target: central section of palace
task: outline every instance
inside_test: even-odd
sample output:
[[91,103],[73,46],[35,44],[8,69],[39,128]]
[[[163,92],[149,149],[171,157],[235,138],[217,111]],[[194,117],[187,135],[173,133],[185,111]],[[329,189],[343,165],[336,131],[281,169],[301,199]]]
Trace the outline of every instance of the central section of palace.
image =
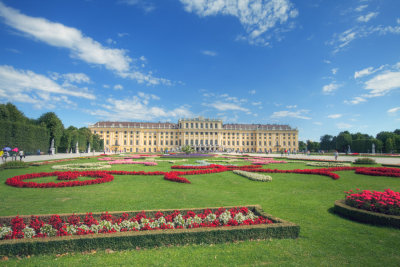
[[89,126],[92,133],[97,134],[104,140],[104,146],[106,152],[116,151],[121,152],[154,152],[179,151],[183,146],[190,145],[197,151],[208,152],[216,151],[239,152],[250,152],[267,153],[284,151],[295,152],[298,150],[298,130],[292,128],[288,125],[264,124],[223,124],[222,120],[216,119],[200,118],[180,119],[177,124],[166,122],[153,123],[149,122],[118,122],[102,121]]

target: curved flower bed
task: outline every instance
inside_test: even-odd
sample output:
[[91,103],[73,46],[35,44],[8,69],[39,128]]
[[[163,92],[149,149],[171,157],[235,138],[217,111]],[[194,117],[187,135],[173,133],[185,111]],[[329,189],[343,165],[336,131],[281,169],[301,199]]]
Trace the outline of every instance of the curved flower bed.
[[60,162],[64,162],[68,161],[77,160],[74,158],[72,159],[65,159],[53,160],[49,161],[35,162],[29,164],[32,166],[39,166],[51,164]]
[[107,212],[102,214],[99,221],[93,217],[91,213],[87,213],[83,220],[78,216],[72,215],[65,221],[58,215],[52,215],[46,222],[37,216],[31,216],[29,223],[26,224],[23,219],[18,216],[12,219],[10,225],[0,226],[0,240],[5,239],[40,238],[59,236],[78,235],[84,235],[102,233],[109,233],[133,231],[144,231],[164,229],[184,229],[214,227],[227,227],[247,225],[270,224],[274,222],[264,217],[256,215],[246,207],[237,207],[229,209],[220,208],[214,212],[207,208],[201,212],[187,211],[186,214],[176,210],[169,214],[165,214],[159,211],[153,216],[149,216],[143,211],[131,217],[128,213],[124,213],[119,217],[113,216]]
[[[340,178],[340,176],[333,172],[340,171],[346,171],[355,170],[356,173],[370,175],[400,177],[400,170],[395,168],[388,168],[344,167],[339,167],[315,169],[306,169],[302,170],[298,169],[290,170],[266,169],[262,169],[260,165],[250,165],[242,166],[222,165],[213,164],[206,166],[171,166],[171,169],[180,169],[184,171],[171,171],[167,172],[161,171],[150,172],[140,171],[95,171],[73,172],[67,172],[70,173],[78,173],[78,176],[96,177],[96,179],[83,181],[74,181],[54,183],[54,182],[45,183],[25,182],[22,180],[43,177],[63,175],[63,172],[41,173],[35,173],[17,176],[7,179],[6,184],[17,187],[51,188],[52,187],[64,187],[88,185],[109,182],[113,180],[112,174],[119,175],[164,175],[165,180],[183,183],[189,183],[191,182],[182,175],[194,175],[218,173],[228,171],[239,170],[256,173],[286,173],[307,174],[327,176],[335,180]],[[67,181],[71,179],[63,179]]]
[[61,170],[98,170],[102,169],[111,168],[111,165],[106,165],[103,163],[83,163],[79,164],[74,164],[56,165],[52,166],[52,169]]
[[272,181],[272,177],[268,175],[264,175],[256,173],[248,172],[241,170],[233,170],[233,173],[237,174],[244,177],[254,181],[261,181],[263,182]]
[[346,191],[345,203],[348,205],[353,207],[370,211],[382,213],[390,215],[395,215],[400,216],[400,192],[396,192],[390,189],[387,189],[383,192],[377,191],[361,190],[357,189],[354,193],[354,190]]
[[[7,179],[5,183],[8,185],[16,187],[41,188],[49,188],[68,187],[90,185],[110,182],[115,178],[107,172],[101,171],[85,171],[83,172],[62,172],[34,173],[16,176]],[[49,177],[51,176],[57,176],[59,180],[74,180],[80,177],[92,177],[96,179],[81,181],[66,181],[56,183],[52,182],[43,183],[29,182],[25,182],[24,180],[32,179],[42,177]]]

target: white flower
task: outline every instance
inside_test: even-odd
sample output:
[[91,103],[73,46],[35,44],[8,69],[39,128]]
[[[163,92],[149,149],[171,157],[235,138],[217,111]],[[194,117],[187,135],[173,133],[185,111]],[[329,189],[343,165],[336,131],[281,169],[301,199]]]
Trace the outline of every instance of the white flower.
[[223,223],[224,225],[228,223],[231,218],[231,213],[227,210],[224,211],[224,212],[220,214],[219,219],[219,221]]
[[45,224],[41,227],[40,232],[43,234],[47,234],[47,236],[51,237],[56,236],[57,232],[57,230],[52,227],[52,226],[48,224]]
[[215,214],[211,213],[207,215],[205,219],[206,222],[212,222],[216,220],[217,216]]
[[251,180],[258,181],[264,181],[262,182],[272,181],[272,177],[271,176],[257,173],[250,172],[239,170],[233,170],[234,173],[247,178]]
[[5,238],[5,236],[10,235],[12,234],[12,230],[11,227],[9,227],[3,226],[5,227],[0,227],[0,240]]

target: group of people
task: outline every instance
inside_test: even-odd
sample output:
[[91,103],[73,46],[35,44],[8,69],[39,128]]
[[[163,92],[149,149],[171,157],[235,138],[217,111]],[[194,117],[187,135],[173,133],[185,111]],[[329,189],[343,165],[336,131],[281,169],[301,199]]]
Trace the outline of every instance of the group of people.
[[23,150],[18,151],[20,152],[15,152],[10,155],[9,151],[0,151],[0,155],[2,159],[3,162],[6,162],[8,157],[12,156],[11,157],[13,161],[14,160],[16,161],[18,156],[20,157],[20,161],[22,161],[22,158],[25,158],[25,154],[24,154]]

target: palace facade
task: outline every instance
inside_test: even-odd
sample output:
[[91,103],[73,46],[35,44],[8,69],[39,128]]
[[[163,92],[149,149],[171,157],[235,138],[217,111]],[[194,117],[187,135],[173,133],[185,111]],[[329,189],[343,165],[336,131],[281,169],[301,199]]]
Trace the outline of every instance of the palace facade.
[[127,122],[111,122],[107,121],[99,122],[89,127],[93,134],[98,134],[104,141],[104,147],[107,152],[115,151],[128,152],[152,152],[179,151],[181,147],[188,145],[192,146],[196,151],[215,151],[256,152],[265,153],[278,152],[284,150],[295,152],[298,150],[298,130],[294,129],[287,125],[265,124],[223,124],[222,120],[214,119],[209,119],[200,117],[191,119],[180,119],[177,124],[167,122],[163,123]]

